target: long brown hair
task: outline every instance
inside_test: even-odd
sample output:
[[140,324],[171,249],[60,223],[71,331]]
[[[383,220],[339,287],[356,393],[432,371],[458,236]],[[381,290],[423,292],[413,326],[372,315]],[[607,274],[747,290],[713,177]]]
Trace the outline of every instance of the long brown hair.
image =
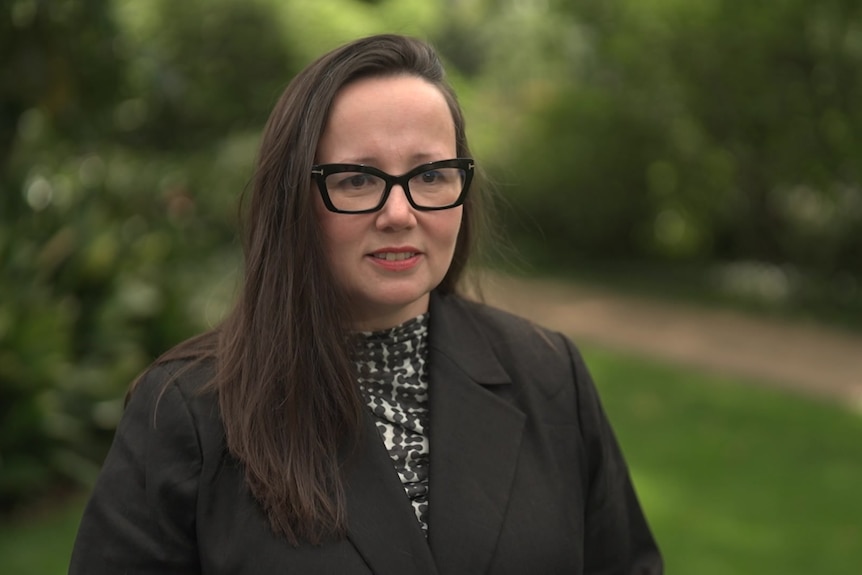
[[[295,544],[300,540],[316,543],[328,538],[345,536],[346,512],[341,472],[342,459],[360,436],[363,403],[356,381],[348,322],[351,310],[328,266],[322,236],[314,210],[310,171],[334,97],[345,85],[360,78],[404,74],[419,76],[439,88],[448,102],[455,125],[457,156],[469,157],[464,118],[437,54],[426,42],[388,33],[357,40],[323,55],[293,79],[280,98],[265,127],[242,230],[245,259],[244,286],[233,310],[216,330],[180,345],[159,360],[214,356],[217,370],[207,389],[217,393],[229,452],[243,464],[248,487],[267,513],[273,530]],[[480,191],[473,189],[467,199],[452,264],[437,290],[454,293],[465,269],[476,238],[477,218],[482,215]]]

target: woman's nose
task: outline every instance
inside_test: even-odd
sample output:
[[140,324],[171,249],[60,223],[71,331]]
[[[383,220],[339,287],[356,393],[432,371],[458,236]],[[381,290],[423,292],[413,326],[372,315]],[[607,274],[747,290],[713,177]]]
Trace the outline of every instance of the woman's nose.
[[378,213],[377,223],[379,228],[397,228],[408,227],[415,224],[415,211],[408,199],[406,191],[401,185],[395,184],[391,190],[389,195],[384,205]]

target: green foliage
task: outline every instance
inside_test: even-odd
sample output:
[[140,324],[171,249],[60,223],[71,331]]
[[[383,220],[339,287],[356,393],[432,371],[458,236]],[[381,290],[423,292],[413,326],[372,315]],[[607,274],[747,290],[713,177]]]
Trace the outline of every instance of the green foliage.
[[125,128],[129,143],[165,151],[180,151],[207,146],[233,132],[258,129],[263,124],[287,81],[298,69],[284,43],[279,25],[273,18],[269,7],[261,2],[241,2],[234,0],[193,0],[181,2],[160,0],[145,8],[154,11],[149,18],[139,12],[141,3],[121,3],[130,34],[119,39],[119,50],[131,58],[128,67],[127,99],[118,105],[117,114],[118,127]]
[[[203,6],[169,2],[149,6],[144,33],[115,19],[111,3],[81,1],[62,4],[17,2],[11,8],[6,70],[36,66],[38,79],[22,88],[17,76],[7,78],[0,96],[6,133],[0,203],[0,511],[40,493],[60,480],[91,481],[121,413],[123,390],[152,359],[178,341],[209,326],[221,317],[232,288],[229,280],[238,260],[233,242],[236,201],[250,175],[257,133],[283,82],[293,72],[288,51],[260,4],[223,1],[212,17],[200,18]],[[64,38],[75,38],[74,49],[66,45]]]
[[539,222],[544,236],[543,241],[554,255],[586,256],[599,245],[605,257],[630,255],[639,241],[635,232],[649,206],[648,197],[633,191],[645,189],[647,182],[644,174],[617,166],[621,149],[627,150],[627,162],[645,165],[657,139],[643,119],[625,109],[617,97],[581,90],[561,97],[565,105],[549,105],[535,115],[535,129],[553,138],[553,146],[523,147],[518,160],[520,167],[516,176],[521,185],[513,202]]
[[527,230],[513,229],[523,237],[543,229],[547,253],[559,264],[594,259],[643,259],[657,261],[762,261],[829,278],[848,273],[858,278],[862,275],[859,227],[862,222],[862,143],[857,135],[862,132],[862,83],[853,71],[862,66],[862,11],[857,4],[839,0],[817,3],[745,4],[723,0],[701,3],[621,1],[600,3],[567,3],[558,8],[567,15],[570,36],[582,37],[588,48],[573,52],[557,86],[538,100],[526,100],[521,143],[497,160],[497,166],[512,165],[512,201]]
[[862,66],[862,9],[846,2],[832,1],[813,6],[803,2],[788,2],[777,6],[716,4],[709,15],[681,29],[668,54],[684,79],[683,96],[692,117],[697,118],[712,147],[720,150],[732,161],[736,194],[731,198],[734,217],[726,222],[724,243],[727,255],[786,261],[827,272],[852,263],[858,272],[859,238],[852,230],[862,221],[862,172],[856,159],[862,156],[862,142],[856,136],[862,128],[862,114],[854,103],[862,97],[862,82],[849,71]]

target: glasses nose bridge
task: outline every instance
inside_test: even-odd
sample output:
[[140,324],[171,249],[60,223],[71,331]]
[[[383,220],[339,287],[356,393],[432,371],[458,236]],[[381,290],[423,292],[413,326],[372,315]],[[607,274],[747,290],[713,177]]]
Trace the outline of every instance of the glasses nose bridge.
[[408,175],[394,176],[386,174],[386,190],[384,200],[384,205],[388,203],[391,194],[393,189],[396,185],[401,187],[410,206],[413,207],[413,200],[409,188],[409,179]]

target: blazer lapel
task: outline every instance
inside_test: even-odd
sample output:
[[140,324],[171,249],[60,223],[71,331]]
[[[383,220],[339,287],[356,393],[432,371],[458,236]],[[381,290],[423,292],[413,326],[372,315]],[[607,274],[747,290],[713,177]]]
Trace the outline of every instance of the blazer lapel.
[[439,573],[485,573],[493,555],[512,486],[526,415],[496,395],[508,391],[510,380],[484,335],[456,303],[434,293],[431,305],[430,358],[430,434],[429,542]]
[[346,476],[346,499],[348,515],[348,537],[360,553],[375,575],[436,575],[437,573],[428,543],[421,529],[388,454],[380,438],[370,414],[365,414],[360,444],[353,456],[349,458]]

